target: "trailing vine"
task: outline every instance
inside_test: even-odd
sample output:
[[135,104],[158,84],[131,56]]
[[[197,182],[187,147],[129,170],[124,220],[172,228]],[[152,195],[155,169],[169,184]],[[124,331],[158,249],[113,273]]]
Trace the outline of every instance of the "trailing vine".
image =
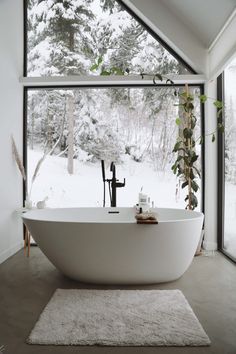
[[189,93],[187,85],[185,91],[179,94],[181,102],[177,105],[182,108],[183,113],[181,118],[176,118],[176,123],[178,126],[182,125],[182,131],[183,137],[179,136],[172,151],[178,155],[172,167],[171,168],[174,174],[177,174],[177,178],[178,176],[182,182],[181,186],[183,190],[186,187],[188,191],[184,201],[187,202],[186,209],[194,210],[197,206],[198,202],[196,194],[199,189],[199,185],[196,181],[197,177],[200,177],[200,170],[195,166],[199,156],[196,153],[195,148],[196,142],[194,139],[194,129],[198,120],[194,114],[194,97]]
[[[201,173],[197,166],[197,162],[199,157],[196,152],[196,143],[202,144],[206,136],[212,136],[212,142],[215,142],[215,135],[218,129],[223,133],[224,131],[224,125],[219,121],[218,122],[216,131],[213,132],[204,136],[200,136],[196,141],[194,135],[194,130],[196,126],[197,119],[194,113],[195,109],[194,102],[195,97],[189,92],[188,85],[185,85],[185,91],[179,94],[180,100],[179,104],[177,104],[182,110],[182,116],[176,119],[176,123],[178,126],[182,125],[182,136],[179,135],[172,151],[177,154],[176,160],[171,168],[174,174],[176,174],[182,183],[181,186],[182,189],[187,188],[187,194],[185,198],[186,205],[186,209],[193,210],[198,206],[198,200],[196,194],[200,188],[198,184],[197,179],[201,177]],[[219,119],[221,112],[222,114],[223,105],[221,101],[216,100],[212,101],[218,110],[217,118]],[[197,96],[201,103],[205,103],[208,98],[204,95]]]

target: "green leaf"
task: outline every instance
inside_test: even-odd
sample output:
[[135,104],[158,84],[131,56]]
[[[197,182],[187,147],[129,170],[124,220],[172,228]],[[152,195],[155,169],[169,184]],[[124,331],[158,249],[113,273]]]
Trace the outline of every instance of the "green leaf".
[[193,106],[192,102],[188,102],[186,103],[186,107],[189,113],[191,111],[194,109],[194,104]]
[[189,196],[187,195],[184,200],[186,202],[189,198]]
[[170,168],[172,169],[174,174],[176,174],[177,170],[177,164],[176,163]]
[[199,171],[197,167],[193,166],[194,171],[195,170],[199,177],[201,177],[200,171]]
[[219,109],[222,109],[223,107],[223,103],[221,101],[217,100],[212,103]]
[[182,142],[180,141],[176,143],[174,147],[172,152],[177,152],[181,146]]
[[176,118],[176,120],[175,121],[178,126],[180,126],[181,122],[181,119],[180,118]]
[[192,210],[194,210],[198,205],[198,201],[196,196],[192,193],[190,193],[190,195]]
[[194,100],[194,96],[192,94],[188,94],[187,97],[188,102],[189,101],[193,101]]
[[183,175],[183,171],[179,166],[177,176],[178,177],[180,176]]
[[182,160],[183,158],[183,156],[181,155],[179,155],[176,160],[176,163],[178,160],[178,162]]
[[90,71],[93,71],[98,69],[98,64],[94,64],[90,67]]
[[98,59],[98,63],[97,61],[98,66],[102,63],[103,59],[101,55]]
[[181,188],[184,189],[187,185],[188,187],[188,181],[184,181],[186,182],[182,183]]
[[194,129],[196,125],[197,120],[195,116],[192,116],[191,121],[191,129]]
[[155,73],[154,80],[156,78],[161,81],[163,81],[163,78],[161,74],[157,73],[156,75]]
[[198,156],[199,155],[194,155],[196,156],[192,156],[190,163],[191,162],[192,165],[196,160],[197,162]]
[[195,179],[195,176],[193,172],[193,168],[191,168],[190,171],[190,179],[193,180]]
[[204,138],[205,137],[201,136],[199,142],[200,145],[203,144],[204,140]]
[[216,141],[215,140],[215,134],[213,132],[212,137],[212,142]]
[[205,95],[200,95],[199,98],[201,103],[205,103],[207,100],[207,96]]
[[192,180],[191,182],[191,186],[195,193],[196,192],[197,192],[199,188],[198,184],[196,182]]
[[103,70],[100,75],[104,76],[108,76],[111,75],[111,72],[104,70]]
[[187,128],[186,127],[183,131],[183,134],[186,139],[190,139],[192,137],[193,133],[193,131],[191,129]]
[[223,109],[221,108],[222,109],[218,109],[217,114],[217,118],[221,117],[222,113],[223,113]]
[[124,75],[124,71],[120,68],[118,67],[114,67],[110,70],[116,75]]
[[218,123],[218,127],[217,125],[219,131],[222,133],[224,133],[224,125],[222,123]]

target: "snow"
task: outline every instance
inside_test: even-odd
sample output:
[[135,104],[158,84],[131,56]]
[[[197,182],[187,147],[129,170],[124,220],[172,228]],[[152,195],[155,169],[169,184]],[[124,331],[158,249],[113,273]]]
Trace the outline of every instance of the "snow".
[[[121,67],[125,63],[133,73],[159,71],[167,67],[163,60],[177,64],[176,59],[161,46],[146,30],[142,31],[136,20],[125,10],[114,2],[112,12],[103,10],[101,0],[94,0],[90,1],[82,0],[79,1],[71,0],[69,7],[65,6],[64,2],[54,2],[50,0],[38,2],[35,0],[32,2],[33,8],[28,10],[28,16],[32,29],[28,33],[28,76],[41,76],[66,75],[68,70],[74,74],[99,75],[100,70],[91,73],[90,68],[94,63],[96,59],[102,55],[106,69],[114,66],[114,64]],[[68,45],[62,41],[57,39],[55,26],[55,33],[53,33],[52,18],[55,22],[54,27],[61,18],[65,21],[73,21],[72,26],[76,26],[75,37],[75,46],[73,52],[67,53]],[[61,60],[61,57],[65,57],[65,51],[71,59],[71,60],[58,70],[54,66],[55,60]],[[129,49],[127,52],[127,57],[123,58],[125,46]],[[172,66],[171,72],[175,73],[177,69]],[[40,42],[47,42],[41,47]],[[164,57],[159,61],[157,60],[161,57]],[[77,64],[73,66],[72,61]],[[85,10],[84,14],[81,9]]]
[[[31,199],[35,205],[39,201],[48,197],[47,207],[101,207],[103,202],[103,184],[100,163],[84,163],[74,159],[74,175],[69,175],[67,171],[67,159],[62,157],[48,156],[41,166],[39,173],[32,187]],[[158,207],[166,207],[185,208],[184,196],[186,191],[180,190],[176,198],[176,183],[178,186],[178,181],[171,171],[166,173],[155,171],[151,165],[147,163],[138,163],[129,158],[121,165],[116,165],[117,178],[122,182],[126,177],[126,187],[117,189],[117,206],[134,206],[137,202],[138,194],[143,186],[143,191],[150,196],[151,201]],[[42,153],[28,149],[28,156],[29,190],[31,185],[31,178],[38,160],[42,157]],[[111,173],[106,165],[106,178],[111,178]],[[107,201],[106,205],[109,206],[109,198],[107,189]]]

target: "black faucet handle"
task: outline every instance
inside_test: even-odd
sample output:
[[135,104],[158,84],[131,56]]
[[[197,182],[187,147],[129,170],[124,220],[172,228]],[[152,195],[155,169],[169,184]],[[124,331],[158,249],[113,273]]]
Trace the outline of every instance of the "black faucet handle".
[[118,188],[126,186],[125,185],[125,179],[124,177],[124,182],[123,183],[121,182],[116,182],[116,187]]

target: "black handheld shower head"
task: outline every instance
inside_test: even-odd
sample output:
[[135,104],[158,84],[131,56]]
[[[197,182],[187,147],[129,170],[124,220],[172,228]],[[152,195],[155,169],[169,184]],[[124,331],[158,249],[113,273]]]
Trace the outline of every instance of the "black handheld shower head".
[[105,169],[104,160],[101,160],[102,174],[103,182],[105,182]]

